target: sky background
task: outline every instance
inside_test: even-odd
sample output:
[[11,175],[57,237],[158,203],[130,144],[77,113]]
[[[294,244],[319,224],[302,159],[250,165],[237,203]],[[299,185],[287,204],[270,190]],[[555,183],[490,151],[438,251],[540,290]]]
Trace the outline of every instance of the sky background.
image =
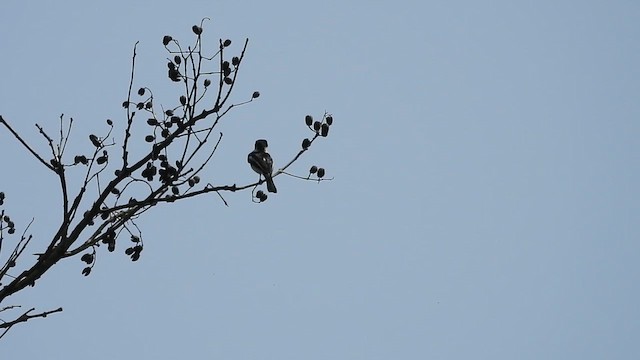
[[[334,180],[317,184],[279,175],[275,180],[279,191],[262,204],[252,204],[249,192],[226,194],[227,208],[215,194],[156,208],[139,221],[146,245],[140,261],[133,264],[123,253],[127,239],[120,240],[115,254],[100,248],[96,266],[88,279],[81,275],[83,264],[76,258],[61,262],[32,288],[4,301],[42,310],[64,307],[64,312],[14,327],[0,342],[2,359],[194,359],[640,359],[640,191],[640,24],[640,3],[633,1],[278,1],[130,1],[68,2],[4,0],[0,6],[0,113],[45,155],[48,148],[33,126],[36,122],[55,132],[61,113],[74,118],[72,150],[89,149],[88,134],[105,130],[107,117],[122,127],[133,43],[139,41],[136,85],[153,88],[157,103],[174,104],[180,92],[166,77],[166,53],[160,41],[166,33],[186,44],[192,40],[191,26],[205,17],[205,42],[214,50],[219,38],[235,40],[230,51],[238,53],[244,37],[251,40],[232,100],[243,101],[256,89],[263,95],[257,101],[236,109],[222,122],[223,142],[204,180],[219,185],[256,181],[245,159],[256,138],[267,138],[277,167],[288,162],[308,135],[303,116],[332,112],[335,120],[329,137],[318,142],[291,170],[303,176],[311,164],[323,166]],[[33,216],[31,252],[39,252],[60,221],[60,195],[54,175],[32,159],[4,129],[0,129],[0,190],[8,194],[4,205],[21,231]]]

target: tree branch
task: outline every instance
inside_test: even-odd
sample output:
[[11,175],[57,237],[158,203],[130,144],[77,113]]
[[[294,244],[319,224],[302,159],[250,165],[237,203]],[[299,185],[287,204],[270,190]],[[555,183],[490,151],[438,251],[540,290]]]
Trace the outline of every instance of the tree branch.
[[55,170],[53,166],[48,163],[28,145],[20,136],[8,123],[0,114],[0,123],[2,123],[20,143],[38,160],[46,167],[55,172]]
[[[0,339],[9,331],[11,327],[19,323],[25,322],[31,319],[40,317],[44,318],[51,314],[63,311],[61,307],[54,310],[46,311],[41,313],[30,315],[32,314],[28,314],[36,309],[35,308],[31,308],[16,319],[11,321],[0,323],[0,329],[5,329],[3,333],[0,335]],[[14,307],[8,307],[1,310],[6,310]]]
[[[128,164],[128,142],[131,135],[131,128],[133,120],[133,117],[130,112],[130,108],[131,107],[127,106],[127,126],[125,132],[125,137],[123,141],[123,165],[122,170],[126,169]],[[134,80],[136,53],[137,46],[139,42],[136,42],[134,46],[132,58],[131,74],[129,86],[128,91],[127,102],[129,103],[131,100],[131,93],[133,85]]]

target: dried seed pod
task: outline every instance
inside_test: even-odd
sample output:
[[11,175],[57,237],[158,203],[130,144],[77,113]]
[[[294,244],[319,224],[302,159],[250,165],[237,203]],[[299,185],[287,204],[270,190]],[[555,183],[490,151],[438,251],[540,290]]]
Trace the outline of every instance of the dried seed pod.
[[170,68],[168,72],[168,76],[172,81],[176,82],[180,82],[181,80],[181,75],[179,71],[175,69],[175,66],[174,68]]
[[90,140],[95,147],[100,147],[101,145],[100,141],[99,141],[97,136],[93,134],[92,133],[89,137]]
[[81,163],[85,165],[88,164],[88,159],[83,155],[79,155],[74,157],[74,164],[76,164]]
[[328,116],[327,116],[325,120],[326,122],[329,126],[332,125],[333,121],[333,117],[330,115]]
[[174,39],[171,36],[167,35],[166,34],[163,38],[163,42],[162,40],[164,46],[166,46]]
[[82,274],[85,276],[88,276],[90,274],[91,270],[91,268],[90,267],[86,267],[82,270]]
[[81,257],[81,261],[86,262],[84,263],[91,264],[93,261],[93,255],[89,253],[86,253]]
[[328,135],[329,129],[329,125],[325,123],[326,124],[322,124],[321,129],[321,136],[326,137]]

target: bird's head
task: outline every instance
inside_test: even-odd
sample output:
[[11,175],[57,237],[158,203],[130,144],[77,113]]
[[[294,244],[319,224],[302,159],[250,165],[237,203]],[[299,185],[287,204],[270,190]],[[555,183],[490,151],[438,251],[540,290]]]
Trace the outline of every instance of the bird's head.
[[260,140],[256,140],[255,145],[255,150],[257,151],[266,152],[267,146],[268,148],[268,144],[267,140],[263,139],[258,139]]

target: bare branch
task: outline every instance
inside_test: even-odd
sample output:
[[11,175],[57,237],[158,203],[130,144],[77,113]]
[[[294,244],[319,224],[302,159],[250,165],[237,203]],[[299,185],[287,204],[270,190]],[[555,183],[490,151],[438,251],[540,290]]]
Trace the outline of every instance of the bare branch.
[[28,145],[22,138],[8,123],[0,114],[0,123],[2,123],[20,143],[37,159],[45,166],[51,170],[54,171],[56,170],[48,163]]
[[[127,126],[125,132],[125,137],[123,141],[123,165],[122,170],[126,169],[128,164],[128,142],[131,135],[131,128],[133,120],[133,117],[130,111],[130,106],[126,105],[127,119]],[[137,55],[136,51],[139,41],[135,43],[133,51],[132,59],[131,74],[127,98],[127,103],[131,103],[131,93],[133,85],[135,69],[135,60]]]
[[283,171],[279,171],[279,174],[283,174],[286,175],[303,180],[318,182],[325,181],[330,181],[335,179],[333,178],[311,178],[309,174],[307,177],[305,177],[293,174]]
[[26,227],[22,235],[20,241],[16,245],[13,251],[3,266],[0,270],[0,279],[2,279],[5,275],[9,276],[7,273],[9,269],[15,266],[17,260],[26,248],[32,238],[32,235],[26,236],[28,230],[34,221],[33,217],[32,219]]
[[49,315],[55,313],[63,311],[61,307],[60,308],[31,315],[32,314],[28,314],[36,309],[35,308],[31,308],[16,319],[11,321],[6,321],[0,324],[0,329],[5,329],[3,333],[0,335],[0,339],[9,331],[11,327],[19,323],[25,322],[31,319],[40,317],[45,318]]

